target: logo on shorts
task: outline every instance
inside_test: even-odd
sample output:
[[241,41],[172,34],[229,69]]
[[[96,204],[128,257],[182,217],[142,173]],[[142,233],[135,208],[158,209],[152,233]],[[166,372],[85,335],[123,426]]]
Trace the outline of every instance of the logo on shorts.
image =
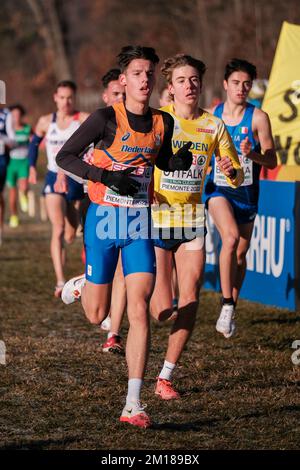
[[129,133],[131,132],[129,132],[125,133],[122,137],[121,140],[124,142],[128,140],[131,134]]
[[87,272],[88,276],[92,276],[92,267],[93,266],[89,265],[87,267]]

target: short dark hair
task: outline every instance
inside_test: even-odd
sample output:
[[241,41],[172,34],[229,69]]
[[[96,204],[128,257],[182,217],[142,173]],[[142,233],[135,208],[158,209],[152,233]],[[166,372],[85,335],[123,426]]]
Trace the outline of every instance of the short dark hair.
[[116,68],[112,68],[114,69],[110,69],[101,79],[104,89],[106,89],[111,81],[117,81],[121,73],[121,70]]
[[138,59],[143,59],[151,61],[154,65],[159,62],[159,58],[156,53],[155,49],[151,47],[137,46],[125,46],[117,56],[119,64],[122,74],[124,71],[133,60]]
[[233,58],[227,63],[225,67],[224,80],[228,80],[229,76],[233,73],[237,71],[242,71],[248,73],[252,82],[257,76],[256,66],[247,61],[242,59]]
[[12,111],[16,109],[19,110],[22,117],[26,115],[26,109],[21,104],[17,103],[18,104],[14,104],[10,106],[9,105],[9,110]]
[[77,86],[74,81],[68,80],[62,80],[57,84],[56,88],[55,92],[56,91],[60,88],[70,88],[75,94],[77,90]]
[[194,67],[198,72],[201,82],[204,74],[205,74],[206,68],[205,64],[200,60],[192,57],[192,56],[184,54],[177,54],[165,60],[161,71],[167,82],[169,85],[172,81],[172,76],[174,69],[183,66],[188,65]]

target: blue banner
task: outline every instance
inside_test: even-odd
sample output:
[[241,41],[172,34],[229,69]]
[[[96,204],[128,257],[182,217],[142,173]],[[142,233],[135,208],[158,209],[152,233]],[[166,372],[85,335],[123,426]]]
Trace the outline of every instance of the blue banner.
[[[250,246],[247,256],[247,270],[240,297],[249,300],[285,308],[292,310],[296,310],[299,299],[299,253],[300,249],[299,226],[300,214],[299,209],[300,183],[288,183],[272,181],[260,181],[260,196],[258,213],[256,217]],[[220,290],[218,263],[218,254],[220,247],[220,239],[216,230],[211,221],[208,218],[207,259],[204,288]]]

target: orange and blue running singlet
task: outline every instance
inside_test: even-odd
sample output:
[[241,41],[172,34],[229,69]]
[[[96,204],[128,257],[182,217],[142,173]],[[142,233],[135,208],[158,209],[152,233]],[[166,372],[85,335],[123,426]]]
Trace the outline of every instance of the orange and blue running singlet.
[[[88,187],[89,196],[92,202],[89,207],[86,220],[84,237],[86,252],[86,279],[95,284],[106,284],[112,282],[118,259],[120,248],[121,250],[124,275],[143,272],[155,274],[155,256],[153,242],[151,238],[151,219],[150,208],[153,190],[153,168],[155,163],[162,158],[162,153],[172,156],[171,138],[173,129],[173,119],[167,114],[150,108],[145,115],[135,115],[127,110],[122,102],[111,107],[98,110],[92,114],[71,138],[61,151],[61,165],[64,169],[89,180]],[[112,171],[133,167],[132,177],[141,183],[140,191],[133,197],[122,196],[91,177],[89,168],[78,157],[90,143],[94,144],[94,161],[92,171],[104,169]]]

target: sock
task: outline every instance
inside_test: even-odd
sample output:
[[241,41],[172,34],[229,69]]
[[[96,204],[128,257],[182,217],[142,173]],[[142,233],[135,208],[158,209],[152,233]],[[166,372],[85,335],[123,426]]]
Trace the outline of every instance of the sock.
[[143,380],[139,378],[128,379],[128,391],[126,399],[126,403],[135,403],[139,401],[140,401],[140,397],[141,389],[143,382]]
[[162,369],[159,375],[159,378],[171,381],[172,375],[174,370],[176,366],[176,364],[171,363],[167,361],[164,361],[164,364]]
[[109,339],[114,336],[121,336],[119,334],[114,332],[110,331],[107,336],[108,340]]
[[224,298],[223,296],[222,301],[222,305],[233,305],[235,304],[233,298],[234,297]]

